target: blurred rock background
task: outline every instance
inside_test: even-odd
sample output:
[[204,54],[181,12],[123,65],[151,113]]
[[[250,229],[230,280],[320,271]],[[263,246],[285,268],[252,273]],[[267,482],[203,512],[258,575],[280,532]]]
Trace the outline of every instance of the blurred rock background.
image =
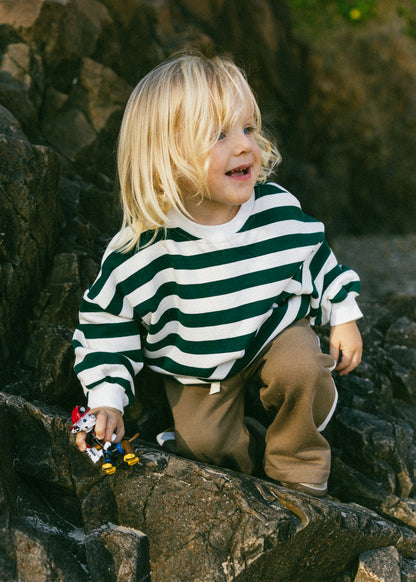
[[[414,0],[99,0],[0,0],[0,386],[3,445],[0,463],[0,580],[149,580],[179,580],[293,580],[416,580],[415,446],[416,416],[416,181],[414,170],[416,115],[416,5]],[[70,343],[81,295],[97,274],[101,253],[120,222],[115,184],[115,142],[125,103],[135,83],[162,59],[189,45],[213,54],[230,54],[245,70],[260,102],[267,128],[274,135],[284,158],[275,178],[297,195],[306,211],[326,222],[328,237],[340,260],[361,272],[363,284],[362,306],[367,316],[360,323],[366,346],[364,361],[353,375],[337,380],[341,401],[327,435],[335,452],[329,500],[318,501],[288,493],[272,484],[180,459],[152,448],[155,434],[166,425],[168,415],[161,388],[151,374],[138,377],[138,399],[126,418],[130,433],[140,430],[141,463],[132,470],[121,469],[110,480],[75,451],[68,433],[67,417],[83,397],[72,371],[73,355]],[[248,394],[248,406],[256,412],[255,394]],[[325,346],[328,329],[318,330]]]

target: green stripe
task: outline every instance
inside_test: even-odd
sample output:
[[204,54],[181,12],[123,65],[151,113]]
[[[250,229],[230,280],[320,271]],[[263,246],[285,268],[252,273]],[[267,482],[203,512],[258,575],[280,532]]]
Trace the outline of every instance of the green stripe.
[[323,282],[323,288],[326,289],[337,279],[342,272],[340,267],[338,264],[329,271],[325,274]]
[[99,305],[93,302],[88,301],[85,297],[81,300],[80,311],[82,313],[87,312],[94,313],[102,313],[103,311],[102,307]]
[[243,289],[251,289],[255,292],[256,287],[270,283],[277,283],[282,280],[289,279],[295,274],[299,267],[299,263],[295,263],[258,272],[241,275],[224,280],[208,283],[189,285],[180,285],[173,281],[162,284],[157,290],[155,295],[147,301],[142,303],[140,306],[141,313],[154,312],[163,298],[168,295],[176,295],[180,298],[185,300],[218,297],[220,302],[221,297]]
[[266,196],[271,195],[277,195],[280,193],[285,194],[289,193],[279,185],[274,183],[266,183],[264,184],[256,184],[255,189],[255,194],[256,200]]
[[333,303],[339,303],[346,299],[349,293],[354,292],[358,294],[360,293],[360,282],[358,281],[353,281],[343,286],[342,288],[335,296],[331,301]]
[[155,366],[160,368],[169,374],[172,374],[176,376],[187,376],[194,377],[198,379],[205,380],[211,376],[216,368],[216,366],[208,368],[188,366],[184,364],[180,364],[168,357],[147,358],[146,356],[145,363],[149,366]]
[[181,351],[186,354],[195,355],[203,355],[229,353],[236,351],[243,351],[255,334],[255,332],[249,334],[221,339],[212,340],[190,341],[182,339],[179,335],[173,333],[168,335],[159,341],[154,343],[146,343],[145,347],[147,355],[165,348],[173,346],[177,347]]
[[85,370],[99,366],[108,365],[118,365],[125,366],[132,377],[136,374],[135,373],[132,365],[128,358],[121,353],[107,352],[91,352],[86,354],[82,361],[75,365],[74,369],[77,374]]
[[322,232],[317,233],[304,233],[280,236],[264,241],[248,244],[243,247],[219,250],[211,253],[198,254],[190,257],[177,254],[165,254],[156,258],[138,271],[125,278],[117,287],[116,295],[122,288],[122,294],[127,295],[152,280],[155,274],[167,269],[190,271],[200,271],[218,266],[230,265],[244,260],[255,259],[266,255],[291,249],[317,245],[322,239]]
[[106,282],[110,276],[114,269],[115,269],[130,259],[134,253],[134,251],[131,251],[127,253],[113,252],[109,254],[109,255],[102,264],[101,269],[101,273],[100,275],[89,289],[88,296],[93,299],[101,292]]
[[135,321],[131,321],[120,323],[92,324],[79,324],[78,329],[82,331],[87,339],[100,339],[109,338],[107,339],[136,336],[139,335],[138,326]]
[[[113,271],[131,259],[136,253],[135,249],[125,253],[114,251],[109,254],[101,265],[101,274],[90,288],[88,295],[93,300],[102,290],[106,282]],[[196,238],[180,230],[182,229],[176,229],[159,230],[150,246],[154,245],[162,240],[170,240],[178,242],[186,240],[196,240]],[[154,235],[154,231],[147,231],[142,234],[139,242],[139,246],[143,247],[151,240]]]
[[151,326],[149,333],[154,336],[170,321],[178,322],[188,328],[207,328],[212,326],[225,325],[237,322],[266,313],[274,302],[279,303],[283,301],[288,293],[284,293],[276,297],[268,297],[262,300],[256,301],[225,310],[221,310],[194,314],[182,314],[178,309],[174,308],[166,310],[157,322]]
[[317,220],[304,213],[301,209],[295,206],[284,206],[282,207],[275,207],[266,209],[251,216],[239,231],[240,232],[247,232],[264,226],[289,220],[294,220],[301,223],[312,223],[320,224]]
[[331,250],[326,241],[323,239],[321,246],[317,250],[310,264],[310,271],[312,278],[312,280],[316,280],[324,265],[330,256],[331,254]]

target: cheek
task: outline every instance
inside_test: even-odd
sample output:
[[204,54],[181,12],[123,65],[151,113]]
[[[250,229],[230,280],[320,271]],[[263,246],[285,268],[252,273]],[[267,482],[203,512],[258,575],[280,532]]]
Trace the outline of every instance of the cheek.
[[206,176],[208,181],[215,181],[221,178],[225,172],[225,168],[221,160],[214,156],[212,156],[207,160],[206,171]]

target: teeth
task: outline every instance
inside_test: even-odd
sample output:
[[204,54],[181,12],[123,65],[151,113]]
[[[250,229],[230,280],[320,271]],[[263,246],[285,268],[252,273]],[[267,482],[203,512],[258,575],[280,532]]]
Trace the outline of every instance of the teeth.
[[248,169],[246,168],[238,168],[227,172],[227,175],[233,176],[234,175],[243,175],[247,174]]

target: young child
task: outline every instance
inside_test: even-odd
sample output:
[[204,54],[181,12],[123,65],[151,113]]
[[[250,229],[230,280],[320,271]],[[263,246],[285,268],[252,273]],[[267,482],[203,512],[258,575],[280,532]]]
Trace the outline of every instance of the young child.
[[[338,264],[324,238],[324,225],[303,213],[297,200],[281,186],[265,181],[281,157],[263,133],[259,108],[242,71],[228,59],[183,53],[158,66],[137,84],[126,107],[118,143],[118,169],[124,218],[122,228],[110,243],[104,255],[100,273],[82,300],[79,326],[74,335],[75,368],[96,419],[96,436],[110,441],[114,431],[119,441],[124,433],[122,410],[134,399],[133,378],[145,365],[162,375],[173,416],[177,450],[184,456],[252,473],[257,465],[255,441],[245,425],[244,393],[247,382],[258,382],[262,405],[276,415],[267,432],[263,467],[266,475],[284,485],[319,496],[325,494],[330,467],[330,446],[321,433],[336,407],[337,393],[331,374],[333,368],[346,375],[361,361],[362,341],[355,320],[362,316],[355,299],[359,290],[359,277],[351,270]],[[323,354],[311,325],[330,322],[330,355]],[[79,450],[85,450],[85,432],[77,435]]]

